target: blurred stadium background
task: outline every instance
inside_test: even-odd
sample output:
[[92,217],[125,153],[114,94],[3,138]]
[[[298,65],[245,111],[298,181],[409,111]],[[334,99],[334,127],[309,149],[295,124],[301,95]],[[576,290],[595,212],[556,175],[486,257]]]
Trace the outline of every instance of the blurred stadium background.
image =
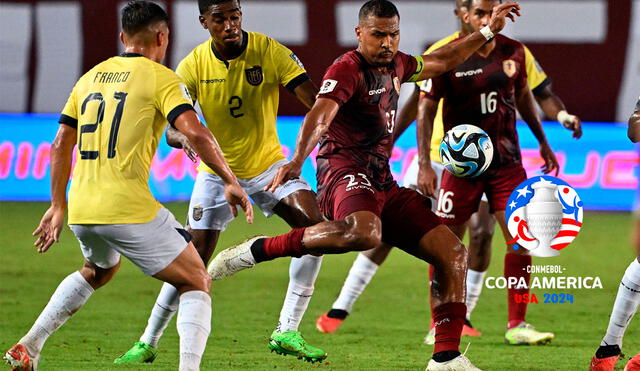
[[[635,194],[638,187],[638,151],[626,138],[626,122],[640,94],[640,0],[521,0],[524,15],[517,24],[508,26],[505,33],[526,43],[553,82],[553,88],[571,112],[584,120],[584,137],[577,142],[555,121],[544,122],[547,136],[561,163],[560,177],[577,189],[588,211],[582,233],[558,260],[534,259],[535,264],[564,264],[574,275],[603,277],[604,290],[575,290],[576,304],[534,305],[529,310],[537,325],[557,332],[558,340],[551,348],[512,349],[500,345],[503,317],[478,321],[487,335],[474,343],[469,353],[481,368],[492,370],[584,370],[604,331],[619,279],[632,256],[628,237]],[[113,0],[60,1],[56,0],[0,0],[0,257],[0,347],[9,347],[35,318],[59,280],[81,263],[73,236],[66,231],[62,246],[46,255],[35,257],[29,235],[47,204],[27,202],[49,200],[49,147],[56,130],[57,116],[77,78],[97,63],[120,52],[118,12],[126,2]],[[324,346],[331,353],[327,363],[314,367],[333,369],[414,369],[425,365],[431,348],[419,345],[428,323],[423,264],[396,252],[357,307],[351,327],[345,327],[344,336],[324,337],[313,333],[314,318],[329,307],[353,259],[353,254],[327,258],[302,330],[312,343]],[[219,306],[214,309],[214,327],[205,369],[310,368],[298,362],[267,356],[265,339],[274,325],[287,282],[286,262],[278,262],[219,285]],[[110,359],[130,346],[143,326],[159,284],[144,277],[129,264],[125,264],[120,278],[48,343],[42,370],[109,369]],[[266,33],[291,48],[300,58],[317,84],[333,59],[356,45],[353,31],[361,1],[321,0],[242,1],[244,29]],[[416,54],[436,40],[455,31],[457,24],[453,14],[453,0],[441,1],[396,0],[401,14],[401,50]],[[183,201],[189,198],[196,169],[180,151],[172,151],[162,142],[152,168],[151,189],[161,201]],[[191,49],[210,36],[199,26],[196,1],[161,0],[171,16],[171,43],[165,64],[174,67]],[[286,155],[292,152],[304,107],[283,89],[277,126]],[[392,156],[392,171],[400,180],[416,151],[415,130],[410,128],[401,138]],[[252,230],[271,234],[287,230],[281,221],[259,219],[250,230],[236,225],[222,238],[220,246],[243,239]],[[532,177],[540,166],[536,142],[525,125],[518,123],[525,166]],[[145,369],[169,369],[176,364],[177,336],[173,328],[162,346],[169,353]],[[504,308],[504,292],[487,289],[475,317],[489,316],[494,308]],[[640,319],[629,328],[625,343],[631,355],[640,352]],[[504,242],[496,237],[491,275],[500,276]],[[315,185],[314,164],[312,158],[305,166],[303,176]],[[185,203],[175,203],[170,206],[180,220],[186,213]],[[112,317],[103,324],[93,322],[102,315]],[[250,316],[237,315],[252,310]]]

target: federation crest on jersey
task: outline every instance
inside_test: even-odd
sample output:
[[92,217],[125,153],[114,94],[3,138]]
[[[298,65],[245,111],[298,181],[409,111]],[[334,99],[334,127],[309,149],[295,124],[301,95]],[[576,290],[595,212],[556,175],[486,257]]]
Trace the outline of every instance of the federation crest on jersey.
[[506,75],[510,78],[514,76],[517,70],[515,61],[511,60],[506,60],[504,61],[503,62],[503,70]]
[[506,211],[506,219],[508,229],[513,239],[506,244],[517,244],[529,250],[532,256],[546,257],[557,256],[560,250],[568,246],[578,234],[582,225],[583,213],[583,204],[575,190],[569,184],[555,177],[545,175],[534,177],[523,182],[515,189],[508,200]]
[[261,66],[257,65],[249,69],[245,69],[245,74],[247,81],[250,85],[256,86],[260,85],[263,81],[263,74]]

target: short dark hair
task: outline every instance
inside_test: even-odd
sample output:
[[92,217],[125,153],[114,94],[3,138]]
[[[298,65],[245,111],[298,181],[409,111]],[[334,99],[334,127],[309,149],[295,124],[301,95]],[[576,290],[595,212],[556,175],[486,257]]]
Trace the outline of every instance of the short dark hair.
[[[216,5],[232,1],[235,1],[233,0],[198,0],[198,5],[201,16],[202,14],[203,16],[212,5]],[[238,2],[238,6],[240,4],[240,0],[235,0]]]
[[387,0],[369,0],[360,8],[359,15],[359,20],[363,20],[369,16],[372,16],[382,18],[391,18],[395,16],[399,17],[399,13],[395,5],[391,2]]
[[167,13],[158,4],[147,1],[131,1],[126,5],[122,11],[122,19],[121,17],[122,28],[125,33],[129,35],[134,35],[143,30],[149,26],[158,22],[164,22],[168,24],[169,21]]

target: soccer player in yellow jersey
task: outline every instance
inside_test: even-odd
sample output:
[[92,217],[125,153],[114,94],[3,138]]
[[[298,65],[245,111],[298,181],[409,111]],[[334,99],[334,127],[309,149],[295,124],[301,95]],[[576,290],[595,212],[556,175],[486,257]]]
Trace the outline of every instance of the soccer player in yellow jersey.
[[247,220],[251,221],[253,216],[248,197],[227,164],[212,134],[201,125],[185,88],[176,74],[160,64],[166,52],[169,32],[167,15],[157,4],[143,1],[129,3],[123,10],[121,39],[125,47],[125,53],[96,65],[77,82],[62,112],[59,129],[52,147],[51,158],[52,202],[34,233],[39,236],[35,244],[40,252],[45,252],[59,238],[67,204],[65,193],[71,170],[73,151],[77,154],[69,196],[69,224],[79,241],[85,260],[84,266],[63,280],[28,333],[6,353],[5,359],[14,370],[35,370],[45,341],[74,313],[80,309],[96,289],[107,283],[120,267],[120,255],[127,257],[146,274],[172,284],[180,294],[180,312],[177,323],[180,340],[180,370],[198,370],[209,333],[211,320],[210,279],[188,235],[174,217],[153,198],[148,186],[150,164],[167,121],[189,139],[198,155],[224,179],[225,198],[232,207],[241,206],[247,212]]
[[[480,332],[472,327],[469,319],[479,297],[485,272],[488,268],[491,253],[490,249],[496,221],[489,212],[489,206],[484,197],[477,213],[473,214],[467,225],[470,231],[469,262],[467,278],[467,317],[462,335],[479,336]],[[375,274],[379,265],[383,263],[390,251],[388,245],[359,253],[331,310],[318,318],[316,324],[319,331],[327,333],[335,332],[352,309],[355,302]],[[582,134],[581,123],[579,118],[566,112],[563,102],[551,89],[551,82],[531,53],[525,45],[525,59],[528,85],[546,116],[556,118],[563,126],[572,131],[575,138],[580,138]],[[439,158],[438,149],[444,135],[442,119],[442,101],[435,105],[437,110],[432,133],[426,133],[431,136],[430,157],[426,159],[426,167],[420,167],[417,154],[414,158],[404,178],[404,186],[415,188],[427,195],[435,198],[443,168]],[[416,88],[398,114],[394,136],[396,140],[415,119],[418,113],[418,90]],[[455,0],[454,15],[459,18],[460,30],[432,44],[423,54],[428,54],[459,37],[474,32],[462,19],[468,8],[466,0]],[[428,336],[425,340],[430,344],[433,340],[433,336]],[[425,105],[431,105],[430,100],[426,100]]]
[[[294,228],[314,225],[323,220],[310,186],[302,179],[293,179],[272,192],[263,190],[282,165],[286,163],[276,131],[276,121],[279,98],[279,86],[284,86],[308,107],[312,107],[317,90],[308,77],[302,64],[293,52],[273,39],[260,33],[243,31],[241,23],[242,15],[239,0],[198,0],[200,24],[209,31],[211,38],[199,45],[181,61],[176,71],[181,76],[193,99],[199,103],[207,125],[218,141],[226,159],[241,185],[266,216],[278,215]],[[314,282],[320,267],[321,257],[306,255],[291,260],[290,281],[278,324],[269,341],[269,348],[280,354],[290,354],[312,362],[324,359],[327,352],[307,344],[298,330],[298,326],[307,307],[314,289]],[[201,161],[191,198],[188,216],[188,230],[193,236],[193,241],[203,260],[208,262],[214,250],[220,234],[232,219],[226,200],[222,196],[222,181],[217,172]],[[126,363],[151,361],[157,353],[157,344],[178,305],[178,294],[171,285],[165,283],[153,308],[146,328],[139,341],[115,362]],[[188,141],[171,129],[168,133],[168,143],[188,149]]]

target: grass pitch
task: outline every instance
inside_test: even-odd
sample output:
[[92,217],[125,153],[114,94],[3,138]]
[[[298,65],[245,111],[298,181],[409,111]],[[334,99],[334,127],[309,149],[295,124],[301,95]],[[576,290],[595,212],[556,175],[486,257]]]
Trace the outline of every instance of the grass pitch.
[[[288,281],[288,259],[273,261],[214,284],[212,332],[203,359],[202,369],[248,370],[287,369],[354,370],[424,369],[433,347],[421,344],[428,327],[428,299],[426,285],[426,264],[395,249],[371,283],[338,333],[333,335],[320,334],[315,330],[314,319],[330,308],[355,257],[355,253],[325,257],[314,296],[300,328],[309,343],[325,349],[330,355],[322,364],[308,364],[290,357],[278,356],[267,351],[267,339],[276,324]],[[541,330],[556,332],[556,338],[550,345],[542,347],[510,347],[503,344],[503,333],[506,322],[506,291],[485,288],[473,316],[473,322],[484,334],[479,338],[463,338],[461,349],[471,342],[467,356],[483,370],[585,370],[604,333],[620,279],[634,255],[629,246],[629,233],[632,219],[629,214],[586,213],[584,226],[576,241],[556,258],[534,258],[534,264],[558,264],[566,268],[565,276],[599,276],[605,288],[592,290],[533,290],[541,304],[529,305],[527,319]],[[86,305],[60,330],[48,339],[42,355],[40,370],[176,370],[178,363],[178,336],[173,319],[160,344],[160,354],[153,364],[118,366],[111,364],[114,358],[128,349],[140,336],[161,283],[140,273],[131,263],[123,259],[122,268],[111,283],[97,292]],[[32,245],[31,232],[48,206],[44,203],[0,203],[0,350],[8,349],[27,331],[61,280],[82,265],[82,257],[73,234],[66,228],[59,243],[46,254],[38,255]],[[262,233],[273,235],[288,231],[287,225],[277,218],[266,219],[258,215],[253,226],[249,226],[237,219],[222,236],[217,249],[222,249],[251,235]],[[640,318],[635,318],[626,333],[623,351],[629,356],[640,352]],[[492,264],[487,276],[501,276],[505,243],[498,232],[494,242]],[[575,299],[574,304],[543,304],[543,293],[572,293]],[[166,204],[179,220],[183,220],[188,206],[184,203]]]

